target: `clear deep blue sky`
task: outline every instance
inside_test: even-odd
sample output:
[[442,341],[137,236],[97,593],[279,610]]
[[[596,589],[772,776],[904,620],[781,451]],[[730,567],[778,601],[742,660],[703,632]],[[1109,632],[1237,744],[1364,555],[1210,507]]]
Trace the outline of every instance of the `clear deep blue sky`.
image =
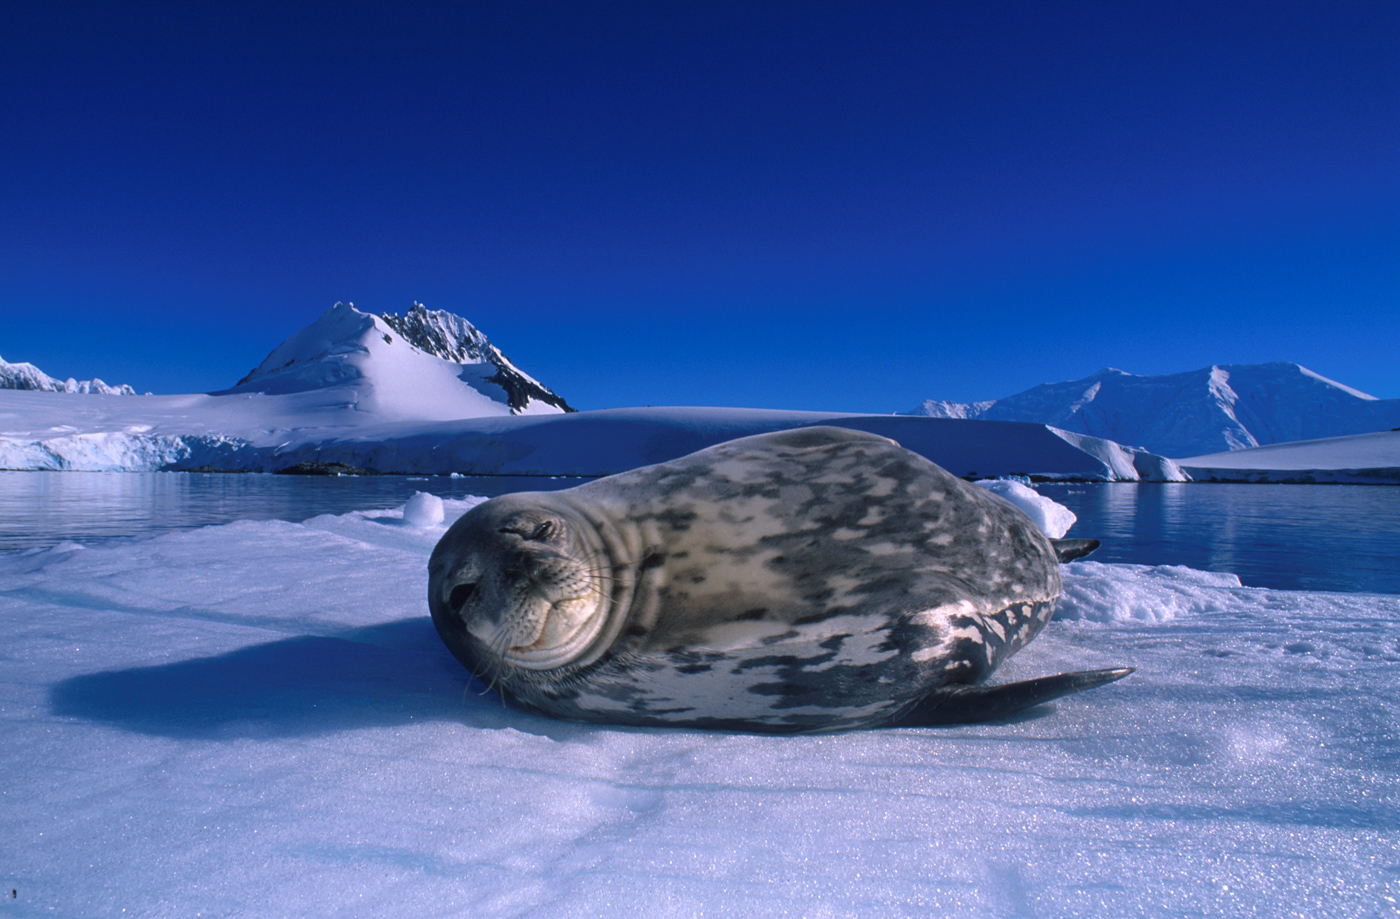
[[928,399],[985,400],[1112,366],[1145,375],[1227,363],[1290,360],[1381,397],[1400,397],[1400,4],[1390,2],[820,3],[77,3],[10,1],[0,11],[0,355],[61,376],[98,377],[161,393],[228,387],[286,337],[341,299],[373,311],[403,311],[414,299],[467,316],[520,365],[582,409],[641,404],[705,404],[892,412]]

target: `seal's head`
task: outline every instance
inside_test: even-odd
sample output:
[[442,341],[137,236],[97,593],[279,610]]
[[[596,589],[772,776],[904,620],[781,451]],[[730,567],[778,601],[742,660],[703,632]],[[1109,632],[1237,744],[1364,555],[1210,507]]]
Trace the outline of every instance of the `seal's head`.
[[553,670],[578,662],[598,638],[606,622],[609,604],[608,578],[596,532],[586,519],[546,494],[523,493],[495,498],[472,509],[451,527],[434,550],[429,563],[429,603],[434,623],[450,650],[479,678],[491,685],[515,667],[538,671]]

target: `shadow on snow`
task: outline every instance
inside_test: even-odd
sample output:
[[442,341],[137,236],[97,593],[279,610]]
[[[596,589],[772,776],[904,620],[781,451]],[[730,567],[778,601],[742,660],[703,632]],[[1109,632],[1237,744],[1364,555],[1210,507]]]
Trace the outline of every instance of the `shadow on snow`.
[[341,637],[301,636],[244,648],[226,654],[165,665],[90,674],[62,681],[51,688],[50,701],[53,714],[98,722],[141,733],[188,739],[268,738],[318,735],[361,728],[395,726],[434,721],[454,721],[478,727],[518,727],[538,719],[507,711],[498,695],[487,692],[445,651],[429,619],[422,616],[348,631]]

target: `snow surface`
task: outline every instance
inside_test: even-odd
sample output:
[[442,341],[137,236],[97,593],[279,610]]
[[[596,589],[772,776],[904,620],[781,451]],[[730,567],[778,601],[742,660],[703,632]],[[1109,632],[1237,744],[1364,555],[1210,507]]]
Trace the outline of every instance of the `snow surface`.
[[983,480],[973,483],[986,490],[997,495],[1022,510],[1049,538],[1056,539],[1063,537],[1078,519],[1069,508],[1037,493],[1032,487],[1019,481],[1005,479]]
[[1189,458],[1179,461],[1180,466],[1189,468],[1192,477],[1213,481],[1297,481],[1303,479],[1322,482],[1340,482],[1400,484],[1400,430],[1281,444]]
[[445,525],[476,502],[447,500],[444,523],[412,526],[401,511],[360,512],[294,523],[246,521],[89,548],[73,545],[0,556],[3,752],[0,762],[0,879],[5,915],[540,917],[604,916],[1317,917],[1395,916],[1400,895],[1400,596],[1290,592],[1241,587],[1233,576],[1180,568],[1070,563],[1057,618],[996,679],[1127,664],[1139,669],[1129,678],[1001,724],[792,737],[589,727],[516,713],[473,683],[439,643],[425,611],[426,558]]
[[591,412],[508,415],[436,420],[378,408],[370,412],[353,391],[334,386],[283,393],[241,392],[81,401],[46,393],[0,391],[0,469],[132,471],[210,467],[228,470],[276,471],[306,460],[344,463],[385,472],[437,474],[604,475],[674,458],[728,439],[806,425],[834,424],[888,436],[959,475],[1031,474],[1091,480],[1184,480],[1182,472],[1169,460],[1127,450],[1114,443],[1034,424],[928,419],[903,416],[694,407],[614,409]]
[[1109,367],[1081,380],[1047,384],[993,402],[961,403],[926,401],[909,414],[925,416],[1037,422],[1143,449],[1162,456],[1181,457],[1287,442],[1383,431],[1400,425],[1400,399],[1380,400],[1288,361],[1251,365],[1218,365],[1178,374],[1139,376]]
[[416,492],[406,503],[402,511],[402,519],[406,525],[418,527],[431,527],[440,525],[445,518],[445,510],[443,500],[439,497],[430,493]]

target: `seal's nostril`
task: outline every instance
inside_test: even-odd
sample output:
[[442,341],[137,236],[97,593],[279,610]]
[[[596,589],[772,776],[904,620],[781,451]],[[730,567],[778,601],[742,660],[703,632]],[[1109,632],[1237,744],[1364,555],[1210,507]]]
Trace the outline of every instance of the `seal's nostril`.
[[454,587],[449,596],[448,604],[451,609],[455,611],[459,611],[471,597],[475,590],[477,585],[474,583],[463,583]]

